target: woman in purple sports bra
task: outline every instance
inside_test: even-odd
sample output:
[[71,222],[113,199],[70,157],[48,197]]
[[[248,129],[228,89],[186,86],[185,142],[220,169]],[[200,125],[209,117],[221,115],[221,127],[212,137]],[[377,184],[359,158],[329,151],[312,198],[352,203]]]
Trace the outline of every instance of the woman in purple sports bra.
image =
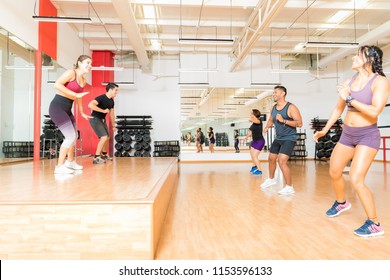
[[[76,64],[74,69],[70,69],[64,72],[56,81],[54,87],[57,91],[57,92],[49,107],[49,114],[52,120],[60,130],[64,136],[64,140],[60,148],[58,162],[54,172],[56,174],[69,174],[74,172],[74,170],[81,170],[83,167],[75,162],[74,157],[74,150],[77,137],[75,119],[72,113],[73,102],[76,100],[79,112],[85,119],[91,118],[84,113],[81,98],[89,92],[83,92],[86,81],[84,75],[91,71],[92,63],[91,57],[82,54],[77,60]],[[65,160],[67,155],[67,160]]]
[[325,135],[347,107],[347,112],[344,121],[342,134],[331,155],[329,172],[336,197],[334,204],[325,214],[329,217],[334,217],[351,208],[350,202],[346,200],[345,193],[346,183],[342,175],[343,170],[349,161],[352,160],[350,171],[350,181],[356,192],[364,208],[367,218],[364,224],[353,232],[357,235],[363,237],[384,235],[384,231],[377,216],[373,194],[365,184],[365,177],[378,151],[380,144],[380,134],[377,125],[378,116],[385,106],[389,96],[390,84],[383,72],[382,63],[383,52],[378,46],[361,46],[353,58],[352,67],[357,73],[352,79],[345,82],[338,88],[339,98],[335,108],[329,118],[325,127],[320,131],[315,133],[313,137],[316,142]]

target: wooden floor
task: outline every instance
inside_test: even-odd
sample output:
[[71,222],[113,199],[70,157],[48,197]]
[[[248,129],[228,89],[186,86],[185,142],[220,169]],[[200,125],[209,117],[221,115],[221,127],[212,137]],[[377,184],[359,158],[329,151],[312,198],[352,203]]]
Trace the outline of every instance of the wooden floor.
[[[362,238],[354,235],[353,230],[361,226],[365,220],[364,211],[353,189],[349,187],[346,195],[352,204],[352,208],[338,217],[326,218],[325,211],[333,204],[334,198],[328,174],[329,165],[325,162],[311,160],[305,161],[298,160],[291,162],[293,181],[296,191],[294,195],[287,197],[280,196],[276,192],[283,186],[279,185],[265,191],[258,187],[266,176],[254,176],[249,173],[250,163],[191,163],[180,164],[179,171],[180,175],[178,187],[172,198],[166,221],[157,251],[156,258],[161,260],[190,259],[199,260],[219,259],[230,260],[250,260],[254,259],[275,260],[345,260],[390,259],[390,192],[389,175],[390,167],[376,161],[369,172],[366,182],[371,188],[375,195],[378,213],[386,234],[382,237],[370,238]],[[268,170],[267,163],[262,163],[266,175]]]
[[154,257],[172,193],[176,187],[178,166],[176,158],[120,158],[105,164],[94,165],[91,158],[80,158],[76,161],[84,166],[84,170],[69,174],[54,175],[56,159],[25,163],[0,165],[0,259],[70,259],[74,260],[89,259],[153,259]]
[[[350,210],[335,218],[326,218],[325,211],[333,204],[334,198],[328,174],[328,162],[309,160],[290,161],[296,193],[285,198],[276,193],[283,186],[279,184],[264,192],[258,187],[268,175],[254,176],[249,173],[250,162],[226,163],[179,163],[178,184],[171,198],[167,214],[155,256],[159,260],[253,260],[289,260],[390,259],[390,185],[388,181],[390,166],[379,162],[374,163],[367,177],[366,183],[374,192],[379,216],[386,234],[380,237],[366,239],[355,236],[352,231],[361,226],[365,219],[363,208],[352,188],[348,187],[347,196],[353,206]],[[55,160],[47,160],[36,163],[30,162],[12,165],[0,165],[0,204],[10,206],[22,203],[90,203],[92,208],[104,201],[147,200],[150,190],[147,185],[156,184],[167,164],[162,157],[160,162],[152,158],[138,158],[130,165],[118,159],[107,165],[90,165],[82,172],[69,177],[53,175]],[[0,216],[0,258],[14,259],[7,251],[21,252],[23,246],[28,246],[28,237],[45,241],[45,236],[37,232],[29,232],[29,227],[23,226],[31,221],[24,218],[14,219],[14,215],[21,215],[20,211],[15,208],[13,213],[8,207]],[[65,226],[79,226],[73,217],[76,212],[61,213],[48,219],[55,224],[50,227],[44,223],[52,212],[49,208],[44,216],[34,213],[35,222],[52,231],[50,238]],[[114,259],[122,241],[117,241],[107,253],[100,247],[100,254],[83,255],[83,259]],[[71,254],[66,255],[50,254],[51,249],[61,249],[62,243],[58,240],[47,250],[46,259],[73,259],[79,257]],[[90,237],[84,235],[75,235],[67,228],[69,237],[64,241],[72,243],[73,248]],[[96,242],[110,237],[125,238],[125,233],[105,230]],[[267,163],[263,162],[263,170],[266,175],[268,171]],[[122,213],[114,216],[116,220],[123,220]],[[128,187],[130,182],[138,182],[132,188]],[[14,245],[3,247],[4,241]],[[29,259],[30,255],[22,255],[22,258]],[[40,253],[42,248],[36,248]]]

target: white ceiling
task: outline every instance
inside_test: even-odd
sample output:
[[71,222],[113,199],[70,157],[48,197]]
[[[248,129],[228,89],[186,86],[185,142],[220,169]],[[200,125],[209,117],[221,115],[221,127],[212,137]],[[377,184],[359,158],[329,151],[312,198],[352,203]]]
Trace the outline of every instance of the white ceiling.
[[[362,44],[374,43],[383,47],[390,43],[390,1],[385,0],[230,0],[68,0],[51,0],[61,16],[92,17],[93,24],[73,23],[76,32],[89,44],[91,50],[134,51],[141,65],[146,66],[151,55],[159,51],[161,55],[168,54],[177,54],[182,51],[200,51],[215,50],[215,45],[183,45],[178,43],[179,38],[218,39],[234,39],[234,45],[218,46],[218,53],[228,53],[236,62],[230,71],[235,71],[243,59],[251,52],[271,52],[285,54],[289,57],[301,53],[317,53],[317,48],[293,49],[297,44],[308,41],[355,42]],[[329,56],[324,64],[336,61],[340,55],[356,50],[339,50],[332,48],[319,48],[320,59]],[[326,23],[339,10],[351,12],[348,17],[337,23]],[[148,18],[143,7],[148,7],[155,11],[156,18]],[[160,46],[151,45],[154,39],[160,42]]]
[[[256,53],[277,54],[289,62],[283,65],[292,69],[303,62],[307,63],[307,55],[312,54],[313,59],[318,61],[315,66],[325,67],[356,51],[356,47],[352,48],[308,47],[297,50],[296,45],[307,41],[370,44],[376,44],[385,49],[390,47],[390,0],[212,0],[50,0],[58,10],[58,15],[76,17],[92,17],[93,24],[73,23],[74,29],[92,50],[111,50],[119,55],[134,52],[141,67],[146,69],[150,64],[150,58],[154,55],[179,55],[186,52],[215,52],[216,45],[193,44],[189,45],[179,44],[179,39],[232,39],[234,44],[217,46],[218,53],[229,55],[233,62],[230,71],[236,71],[247,56]],[[236,93],[230,93],[231,89],[200,89],[202,90],[182,91],[182,116],[188,119],[216,114],[216,119],[232,116],[236,117],[249,110],[241,105],[232,106],[223,104],[230,103],[231,95],[257,96],[264,91]],[[326,22],[339,11],[349,12],[349,16],[334,23]],[[220,92],[214,95],[203,106],[199,105],[205,94],[213,90]],[[144,12],[144,7],[151,9],[156,13],[156,18],[148,17]],[[259,106],[267,107],[270,99],[266,97]],[[214,96],[224,97],[220,106]],[[384,57],[384,62],[390,61],[390,51],[384,54],[389,53],[388,58]],[[245,104],[250,100],[234,100]],[[160,42],[157,46],[152,42]]]

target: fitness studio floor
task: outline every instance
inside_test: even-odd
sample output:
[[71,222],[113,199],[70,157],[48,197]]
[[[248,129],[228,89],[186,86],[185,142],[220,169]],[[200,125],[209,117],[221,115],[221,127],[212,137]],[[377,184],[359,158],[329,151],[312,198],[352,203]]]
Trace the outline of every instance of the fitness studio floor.
[[[172,194],[156,252],[153,258],[161,260],[206,260],[210,259],[245,260],[255,259],[282,260],[308,259],[346,260],[390,259],[390,192],[388,178],[388,165],[380,162],[374,162],[365,181],[375,195],[378,213],[386,233],[384,236],[366,239],[355,236],[352,231],[361,225],[365,219],[364,211],[357,196],[352,188],[348,185],[347,198],[352,202],[352,209],[335,218],[327,218],[324,213],[332,205],[334,198],[328,174],[329,164],[325,161],[303,160],[293,160],[290,162],[296,194],[287,197],[279,196],[276,192],[282,187],[281,183],[264,191],[258,187],[266,176],[254,176],[249,173],[251,162],[178,163],[178,183]],[[46,160],[41,173],[40,182],[26,182],[25,178],[31,173],[31,162],[0,166],[0,177],[8,182],[1,181],[0,196],[4,199],[5,194],[17,198],[26,195],[26,183],[32,192],[49,186],[59,194],[72,193],[73,197],[83,196],[86,189],[101,194],[104,188],[95,182],[103,180],[112,195],[122,193],[131,180],[126,169],[120,168],[118,159],[106,165],[92,165],[91,158],[82,158],[81,162],[85,167],[84,173],[71,177],[67,181],[53,180],[53,170],[56,160]],[[0,239],[2,248],[0,255],[4,259],[22,258],[29,259],[34,258],[33,254],[23,255],[21,243],[30,237],[28,232],[13,232],[5,231],[4,224],[13,224],[28,223],[28,221],[13,221],[9,218],[0,224]],[[111,256],[102,250],[99,258],[108,260]],[[58,259],[62,256],[48,254],[47,259]],[[268,173],[267,163],[262,161],[264,174]],[[113,175],[116,179],[116,187],[111,185]],[[58,226],[61,226],[62,217],[58,217]],[[137,168],[137,164],[133,164],[132,173]],[[78,258],[69,254],[67,259]],[[151,180],[145,177],[146,183]],[[98,177],[90,176],[96,173]],[[77,240],[63,240],[68,242]]]

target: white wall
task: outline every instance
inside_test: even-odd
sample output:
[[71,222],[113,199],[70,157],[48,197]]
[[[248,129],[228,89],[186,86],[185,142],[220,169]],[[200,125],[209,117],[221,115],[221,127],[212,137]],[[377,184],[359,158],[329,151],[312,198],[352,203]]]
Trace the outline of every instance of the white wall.
[[[153,120],[151,136],[152,141],[180,140],[180,98],[179,89],[177,83],[177,77],[158,78],[154,82],[155,76],[151,73],[141,73],[140,69],[135,69],[135,86],[131,88],[127,86],[120,86],[118,95],[115,99],[115,109],[116,115],[151,115]],[[178,65],[178,60],[160,60],[160,74],[168,73],[170,69],[177,69]],[[124,71],[115,73],[115,77],[116,81],[131,81],[132,75]],[[152,61],[154,71],[157,71],[157,60]]]
[[38,50],[38,23],[33,20],[32,18],[34,10],[34,1],[30,0],[0,0],[0,26],[16,36],[34,48]]

